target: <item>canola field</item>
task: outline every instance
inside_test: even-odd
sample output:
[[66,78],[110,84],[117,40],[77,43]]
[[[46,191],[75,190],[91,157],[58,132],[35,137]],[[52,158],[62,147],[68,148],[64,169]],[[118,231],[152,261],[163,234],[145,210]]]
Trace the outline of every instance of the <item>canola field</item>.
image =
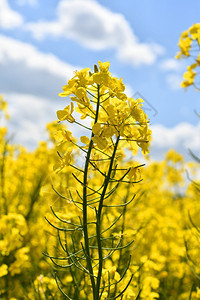
[[[58,120],[46,125],[50,140],[40,142],[35,151],[29,151],[22,146],[13,144],[6,125],[0,126],[0,299],[72,299],[76,300],[123,299],[162,299],[179,300],[200,299],[200,203],[199,199],[200,185],[196,179],[199,171],[199,158],[191,158],[191,162],[185,162],[183,157],[172,149],[167,153],[163,162],[151,161],[149,151],[151,136],[150,122],[142,107],[143,100],[128,98],[124,92],[125,88],[122,80],[115,77],[109,72],[109,63],[99,62],[93,70],[87,69],[76,71],[74,76],[64,87],[60,97],[66,97],[66,106],[57,112]],[[182,34],[179,45],[181,51],[177,57],[189,57],[194,42],[200,42],[200,25],[196,24]],[[199,54],[184,75],[183,87],[193,86],[198,89],[196,69],[200,67]],[[0,96],[0,113],[5,125],[9,120],[9,109],[3,96]],[[67,129],[67,122],[72,123],[86,132],[78,139]],[[144,164],[137,160],[137,152],[142,151]],[[87,118],[91,119],[91,126],[86,126],[81,121]]]

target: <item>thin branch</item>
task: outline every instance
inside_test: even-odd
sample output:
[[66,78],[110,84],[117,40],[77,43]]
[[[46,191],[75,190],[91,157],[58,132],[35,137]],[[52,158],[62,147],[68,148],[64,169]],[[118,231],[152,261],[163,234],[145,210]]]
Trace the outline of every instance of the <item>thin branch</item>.
[[[102,250],[115,250],[116,249],[117,250],[124,249],[130,246],[135,240],[136,239],[133,240],[127,244],[123,246],[113,248],[109,247],[102,247]],[[90,246],[90,248],[94,249],[98,249],[98,247],[96,246]]]
[[135,196],[135,194],[131,199],[130,201],[123,203],[119,205],[102,205],[105,207],[122,207],[126,206],[134,200]]
[[69,221],[65,221],[67,220],[62,219],[59,217],[58,216],[53,209],[53,208],[51,205],[50,208],[55,217],[62,222],[67,224],[79,227],[83,227],[81,225],[72,223]]
[[118,295],[113,298],[107,298],[108,300],[112,300],[116,299],[124,294],[124,293],[130,284],[133,278],[133,274],[132,274],[129,281],[128,282],[126,286]]
[[78,208],[83,211],[83,209],[79,206],[77,205],[76,201],[74,201],[71,191],[69,189],[69,195],[70,193],[71,200],[77,208]]
[[76,121],[73,122],[76,123],[76,124],[81,126],[85,128],[86,129],[90,130],[91,132],[92,129]]
[[62,198],[63,199],[68,200],[65,196],[61,195],[54,187],[53,184],[51,184],[52,188],[58,196]]
[[82,232],[82,228],[73,229],[71,228],[67,229],[69,228],[60,228],[51,223],[45,216],[45,220],[54,228],[61,231],[70,232],[71,231],[72,232],[77,230],[81,230]]
[[61,293],[69,300],[74,300],[71,298],[65,293],[64,292],[60,286],[58,282],[58,278],[56,274],[55,275],[55,279],[58,287]]

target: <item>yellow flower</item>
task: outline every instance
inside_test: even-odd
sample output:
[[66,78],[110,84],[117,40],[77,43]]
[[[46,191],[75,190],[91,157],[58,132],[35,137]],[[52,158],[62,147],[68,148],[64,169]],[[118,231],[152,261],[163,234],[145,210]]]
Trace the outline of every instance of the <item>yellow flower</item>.
[[131,179],[129,180],[137,181],[141,179],[141,172],[139,167],[138,166],[139,164],[135,162],[134,164],[133,162],[133,166],[130,167],[130,172],[129,170],[128,177]]
[[72,102],[71,103],[71,108],[70,105],[67,106],[63,109],[65,110],[58,110],[57,112],[57,116],[59,120],[64,121],[62,120],[67,120],[68,122],[73,123],[75,120],[73,116],[72,115],[72,114],[74,110],[74,106]]
[[72,159],[71,156],[71,151],[70,151],[66,153],[65,153],[63,157],[60,157],[58,162],[54,165],[53,170],[57,172],[56,173],[60,172],[64,167],[65,169],[65,167],[70,165]]
[[0,277],[2,277],[8,274],[8,266],[6,264],[2,264],[0,267]]
[[189,66],[188,65],[187,70],[184,74],[183,77],[184,79],[181,85],[182,88],[186,88],[189,86],[194,85],[194,86],[197,92],[199,88],[195,82],[196,75],[199,73],[194,71],[194,69],[198,66],[200,66],[200,59],[199,61],[200,54],[196,55],[195,53],[199,51],[197,51],[196,47],[200,45],[200,23],[197,23],[192,25],[189,29],[181,34],[180,39],[178,45],[181,51],[177,54],[176,59],[188,57],[193,57],[195,62]]
[[102,150],[106,148],[108,144],[108,143],[105,137],[103,137],[95,135],[96,136],[92,137],[93,142],[97,145],[98,148]]
[[200,23],[197,23],[193,25],[189,28],[189,31],[191,35],[191,36],[193,39],[197,39],[199,37],[200,31]]
[[92,131],[94,135],[100,135],[100,134],[102,130],[101,125],[100,123],[95,123],[92,128]]
[[175,151],[176,150],[172,149],[168,151],[166,155],[166,159],[171,161],[175,163],[182,163],[183,161],[183,156]]
[[7,111],[7,103],[4,99],[3,96],[0,95],[0,111],[4,111],[3,112],[5,115],[6,119],[9,119],[10,117]]
[[108,295],[108,293],[107,292],[103,292],[101,296],[102,300],[106,300]]
[[198,287],[197,286],[197,290],[196,294],[197,298],[200,298],[200,288]]
[[75,139],[72,136],[72,132],[71,132],[67,130],[59,130],[55,132],[54,135],[55,139],[57,143],[56,146],[59,147],[64,144],[64,143],[69,142],[68,145],[68,149],[70,145],[70,142]]
[[83,99],[87,97],[87,92],[85,88],[81,87],[77,88],[77,90],[75,91],[75,95],[80,99]]
[[87,146],[89,145],[90,139],[86,136],[81,136],[80,138],[81,142]]
[[195,79],[195,77],[197,73],[194,70],[193,72],[193,67],[194,69],[197,65],[198,64],[194,64],[186,68],[189,70],[185,72],[183,76],[183,77],[185,80],[181,83],[181,87],[183,87],[184,88],[189,86],[193,84]]
[[110,65],[110,62],[103,62],[103,63],[100,61],[98,61],[100,71],[103,72],[107,73],[109,69]]
[[99,63],[99,72],[93,74],[92,77],[93,82],[97,84],[101,84],[102,83],[106,85],[107,87],[109,79],[110,75],[110,72],[108,71],[110,64],[109,62],[104,62],[103,64],[100,60],[98,63]]
[[95,113],[91,104],[92,103],[78,103],[80,102],[77,103],[78,107],[75,108],[75,111],[81,114],[82,114],[81,119],[85,119],[87,116],[91,116],[89,117],[94,118]]
[[76,91],[77,83],[75,79],[76,78],[73,78],[67,82],[69,83],[63,87],[63,92],[58,94],[60,95],[58,96],[65,97],[75,92]]

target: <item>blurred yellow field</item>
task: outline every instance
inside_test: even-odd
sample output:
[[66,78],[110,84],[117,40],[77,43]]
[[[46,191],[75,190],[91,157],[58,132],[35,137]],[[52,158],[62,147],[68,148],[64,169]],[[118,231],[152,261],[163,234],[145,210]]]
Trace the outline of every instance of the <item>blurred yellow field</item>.
[[[121,79],[112,76],[109,70],[109,63],[99,62],[99,66],[94,65],[94,72],[87,68],[76,72],[74,76],[63,88],[62,97],[72,95],[70,104],[57,112],[58,121],[47,124],[49,140],[40,143],[36,150],[30,152],[20,145],[13,144],[6,125],[0,127],[0,193],[1,197],[0,208],[0,299],[133,299],[168,299],[173,300],[200,299],[200,254],[199,184],[197,178],[199,166],[197,162],[185,162],[183,157],[172,149],[166,155],[165,159],[159,162],[149,160],[148,155],[151,136],[148,118],[142,107],[142,99],[128,98],[124,92],[125,87]],[[84,127],[86,134],[79,139],[73,136],[62,120]],[[0,101],[1,118],[9,119],[6,101],[1,96]],[[137,160],[137,153],[139,148],[146,157],[146,166]],[[91,128],[79,123],[86,118],[91,118]],[[75,119],[74,110],[81,114],[80,120]],[[132,153],[132,158],[127,159],[127,153]]]

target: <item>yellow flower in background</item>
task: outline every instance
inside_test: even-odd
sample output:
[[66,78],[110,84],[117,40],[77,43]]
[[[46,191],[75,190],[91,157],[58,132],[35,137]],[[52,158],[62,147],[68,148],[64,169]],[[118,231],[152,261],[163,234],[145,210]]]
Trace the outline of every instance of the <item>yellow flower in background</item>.
[[5,115],[6,119],[9,119],[10,117],[7,110],[7,102],[5,101],[3,96],[1,94],[0,96],[0,111],[2,111]]
[[0,277],[2,277],[8,274],[8,266],[5,264],[4,264],[0,266]]
[[[192,58],[193,60],[192,64],[191,65],[187,67],[187,71],[184,73],[183,77],[184,79],[181,85],[182,88],[186,88],[192,85],[195,87],[196,91],[200,90],[199,89],[199,88],[198,73],[199,75],[198,69],[200,65],[199,62],[199,56],[200,54],[198,49],[197,46],[199,47],[200,43],[200,23],[197,23],[192,25],[189,29],[181,34],[180,39],[178,45],[180,49],[180,51],[176,56],[177,59],[186,58]],[[197,69],[196,71],[194,70]]]
[[[179,153],[170,150],[162,162],[149,162],[141,173],[140,162],[125,157],[128,148],[136,155],[138,148],[147,153],[151,136],[148,119],[142,108],[142,99],[133,99],[125,97],[123,81],[112,76],[109,71],[109,63],[101,63],[95,68],[96,80],[101,80],[100,86],[94,82],[93,75],[88,68],[77,72],[65,87],[62,97],[73,95],[72,104],[63,105],[64,109],[58,113],[59,121],[48,124],[49,141],[39,143],[37,149],[30,151],[12,144],[6,140],[7,127],[0,127],[1,153],[0,167],[1,196],[0,207],[0,299],[23,299],[25,294],[30,299],[61,299],[56,283],[42,252],[49,253],[54,257],[59,255],[63,266],[69,264],[68,253],[61,254],[64,247],[71,253],[79,247],[82,252],[78,253],[77,266],[85,265],[82,248],[84,237],[80,220],[82,205],[83,160],[91,146],[91,157],[88,169],[88,179],[85,184],[88,190],[88,227],[92,242],[90,250],[92,254],[92,261],[97,264],[97,250],[95,241],[96,227],[94,220],[100,194],[105,185],[104,178],[106,178],[115,143],[120,135],[115,159],[111,171],[110,189],[105,199],[102,218],[102,232],[103,254],[112,253],[108,249],[119,244],[120,247],[134,241],[132,245],[119,251],[114,251],[113,256],[106,261],[102,273],[102,299],[112,298],[123,291],[123,299],[135,299],[139,293],[140,299],[158,299],[165,295],[167,299],[173,300],[177,297],[183,300],[188,300],[191,292],[192,299],[200,299],[200,291],[197,280],[200,275],[199,242],[199,190],[185,178],[185,168],[195,178],[194,168],[198,173],[199,167],[197,163],[187,164]],[[64,269],[60,273],[56,265],[58,281],[66,293],[73,299],[92,299],[91,287],[88,278],[80,275],[80,269],[74,268],[72,274]],[[188,68],[185,81],[194,76],[194,84],[198,75],[193,75],[199,65],[198,60]],[[198,28],[194,27],[185,33],[182,38],[198,39]],[[72,123],[79,136],[78,140],[74,138],[72,132],[62,123],[66,120]],[[130,256],[132,257],[126,276],[120,281]],[[117,184],[121,187],[109,199],[109,192],[115,189]],[[110,238],[107,229],[113,224],[114,229]],[[124,210],[124,204],[133,198],[129,208]],[[97,119],[95,116],[98,99],[100,103]],[[66,244],[66,232],[68,228],[70,238]],[[141,184],[129,184],[129,182],[142,180]],[[50,205],[58,219],[48,210]],[[44,219],[44,215],[54,227],[53,229]],[[77,223],[81,225],[75,231],[71,231]],[[94,266],[94,276],[98,275],[97,266]],[[72,172],[81,182],[79,184],[72,175]],[[6,153],[3,157],[3,148],[6,143]],[[63,230],[59,236],[56,227]],[[127,289],[126,287],[133,273],[133,277]],[[110,294],[106,286],[111,283]],[[78,119],[74,110],[80,114],[80,119]],[[63,244],[58,248],[59,238]],[[119,281],[116,290],[114,285]],[[123,177],[128,170],[127,177]]]

